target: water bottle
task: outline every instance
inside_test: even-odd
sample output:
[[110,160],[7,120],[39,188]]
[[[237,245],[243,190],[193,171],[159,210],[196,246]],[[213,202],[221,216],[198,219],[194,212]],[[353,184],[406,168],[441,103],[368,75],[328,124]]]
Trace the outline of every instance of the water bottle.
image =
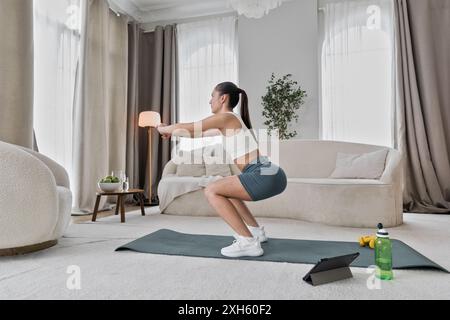
[[376,273],[376,277],[382,280],[393,280],[392,262],[392,243],[389,238],[389,234],[384,228],[383,230],[383,226],[380,222],[378,225],[377,237],[375,243],[375,263],[377,267]]
[[123,191],[127,192],[128,190],[129,192],[129,179],[127,176],[123,184]]

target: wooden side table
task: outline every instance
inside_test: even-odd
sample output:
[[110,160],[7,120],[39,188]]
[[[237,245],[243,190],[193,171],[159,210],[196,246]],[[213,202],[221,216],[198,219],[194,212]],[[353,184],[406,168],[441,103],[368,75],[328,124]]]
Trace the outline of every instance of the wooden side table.
[[95,194],[97,196],[92,219],[92,223],[96,221],[98,210],[99,205],[101,196],[112,196],[116,195],[118,196],[116,208],[115,215],[118,215],[119,205],[120,207],[121,219],[121,223],[125,223],[125,215],[124,196],[134,194],[138,196],[140,204],[142,216],[145,216],[144,201],[144,190],[140,189],[130,189],[127,191],[107,192],[99,191]]

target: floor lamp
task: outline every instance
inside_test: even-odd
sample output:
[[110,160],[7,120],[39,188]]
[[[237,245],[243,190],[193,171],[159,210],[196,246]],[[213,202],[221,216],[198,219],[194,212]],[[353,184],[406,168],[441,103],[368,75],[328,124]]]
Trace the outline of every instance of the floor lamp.
[[143,127],[148,129],[148,156],[147,161],[149,176],[149,180],[148,203],[145,203],[145,205],[150,206],[158,205],[159,203],[153,201],[152,192],[152,129],[158,126],[161,122],[161,117],[159,113],[151,111],[141,112],[139,116],[139,127]]

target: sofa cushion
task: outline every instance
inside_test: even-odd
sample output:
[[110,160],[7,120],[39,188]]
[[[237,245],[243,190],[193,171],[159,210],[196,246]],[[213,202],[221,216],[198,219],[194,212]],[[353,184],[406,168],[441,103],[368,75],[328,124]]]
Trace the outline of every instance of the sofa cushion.
[[188,150],[178,150],[178,153],[174,156],[173,160],[176,165],[177,163],[176,174],[178,176],[183,176],[200,177],[206,174],[205,164],[203,160],[203,156],[204,148],[198,148],[200,149]]
[[206,172],[205,164],[186,164],[182,163],[177,166],[176,175],[179,176],[186,177],[184,176],[197,177],[205,176]]
[[223,176],[221,177],[230,176],[231,174],[231,172],[230,165],[226,164],[207,164],[205,165],[206,169],[206,176]]
[[379,180],[371,179],[338,179],[322,178],[318,179],[304,178],[287,178],[288,183],[298,183],[316,185],[361,185],[359,186],[366,185],[384,185],[384,183]]
[[233,175],[229,164],[233,162],[229,159],[227,155],[224,151],[222,144],[213,144],[215,145],[210,145],[206,147],[203,157],[203,160],[206,166],[206,176],[221,176],[223,177]]
[[339,179],[378,179],[382,176],[385,166],[388,149],[383,149],[374,152],[361,154],[349,154],[338,152],[336,162],[336,168],[330,176],[330,178]]

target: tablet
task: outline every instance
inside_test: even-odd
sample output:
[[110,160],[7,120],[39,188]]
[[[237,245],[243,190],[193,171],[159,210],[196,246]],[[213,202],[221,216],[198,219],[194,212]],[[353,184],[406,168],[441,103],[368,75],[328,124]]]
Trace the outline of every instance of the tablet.
[[[305,276],[303,280],[313,285],[313,280],[311,276],[316,274],[320,274],[320,273],[324,274],[329,271],[329,272],[333,272],[333,270],[337,270],[336,275],[328,280],[338,281],[340,276],[342,279],[347,278],[351,276],[351,272],[349,268],[350,264],[361,254],[357,251],[356,253],[328,258],[324,258],[319,261]],[[337,279],[331,279],[335,277]],[[341,271],[346,270],[343,272]]]

